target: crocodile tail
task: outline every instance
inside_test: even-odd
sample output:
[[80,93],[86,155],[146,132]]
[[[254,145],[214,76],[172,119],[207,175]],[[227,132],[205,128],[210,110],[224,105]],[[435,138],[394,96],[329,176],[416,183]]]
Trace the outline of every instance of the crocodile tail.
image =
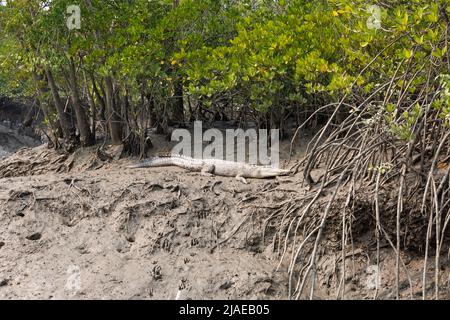
[[131,169],[142,168],[151,167],[151,162],[150,160],[146,160],[135,164],[127,166],[127,168],[133,168]]
[[128,168],[140,168],[155,167],[170,166],[174,165],[173,159],[169,157],[159,157],[155,158],[152,158],[145,160],[133,165],[128,166]]

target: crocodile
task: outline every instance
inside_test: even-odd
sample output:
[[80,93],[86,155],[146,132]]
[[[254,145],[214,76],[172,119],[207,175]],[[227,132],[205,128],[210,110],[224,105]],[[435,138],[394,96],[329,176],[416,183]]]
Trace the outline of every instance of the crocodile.
[[170,155],[172,156],[150,158],[139,163],[129,166],[129,168],[137,168],[158,167],[175,166],[183,168],[190,171],[199,172],[205,176],[210,176],[214,175],[230,177],[234,177],[238,180],[246,184],[247,182],[246,178],[254,178],[258,179],[271,178],[290,174],[291,170],[280,169],[270,166],[261,166],[238,162],[216,159],[199,159],[178,155]]

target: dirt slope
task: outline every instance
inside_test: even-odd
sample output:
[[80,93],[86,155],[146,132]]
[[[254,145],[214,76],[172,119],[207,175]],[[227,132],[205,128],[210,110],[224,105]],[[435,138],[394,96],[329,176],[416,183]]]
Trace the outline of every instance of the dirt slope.
[[[281,248],[274,245],[277,228],[265,224],[280,207],[304,191],[300,176],[285,177],[274,180],[252,180],[248,186],[232,178],[206,177],[176,168],[128,169],[131,160],[101,160],[94,149],[83,150],[73,156],[60,155],[43,147],[26,149],[0,162],[0,228],[0,299],[88,299],[287,299],[289,283],[288,274],[289,259],[284,259],[277,272]],[[349,269],[345,282],[345,298],[373,298],[375,291],[373,230],[367,236],[354,240],[352,253],[345,258]],[[339,279],[337,272],[340,262],[340,250],[324,252],[318,264],[318,280],[315,298],[334,299]],[[413,284],[410,289],[404,272],[401,279],[401,297],[421,299],[423,255],[402,254]],[[395,256],[389,246],[383,246],[381,253],[381,265],[379,298],[387,299],[394,298],[395,280],[394,272]],[[442,257],[444,267],[442,271],[442,298],[448,297],[449,257]],[[432,295],[434,274],[430,260],[428,290]]]
[[[133,170],[114,164],[111,168],[68,174],[50,174],[0,179],[0,240],[4,244],[0,250],[0,281],[8,282],[0,289],[0,298],[126,298],[154,298],[158,299],[215,298],[281,298],[285,293],[285,287],[279,284],[273,270],[273,255],[261,253],[258,245],[261,220],[256,209],[246,206],[242,200],[252,188],[261,188],[268,182],[254,182],[250,188],[232,179],[205,178],[194,173],[186,173],[180,169]],[[255,228],[244,228],[233,238],[215,248],[219,241],[226,239],[242,220],[251,218]],[[80,275],[80,286],[70,286],[70,280]]]

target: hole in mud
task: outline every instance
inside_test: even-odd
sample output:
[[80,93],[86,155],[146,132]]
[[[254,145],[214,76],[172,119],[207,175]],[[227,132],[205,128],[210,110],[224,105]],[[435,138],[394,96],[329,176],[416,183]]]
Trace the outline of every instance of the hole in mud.
[[33,241],[35,241],[41,239],[42,235],[41,233],[35,233],[31,235],[26,237],[26,239]]

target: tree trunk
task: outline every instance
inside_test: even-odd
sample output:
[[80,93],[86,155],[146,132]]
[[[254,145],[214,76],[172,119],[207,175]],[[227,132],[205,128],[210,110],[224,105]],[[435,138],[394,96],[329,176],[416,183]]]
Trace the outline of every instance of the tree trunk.
[[154,127],[157,122],[157,117],[155,107],[155,101],[153,95],[150,93],[144,93],[148,103],[147,104],[147,111],[148,123],[148,127]]
[[174,91],[172,115],[172,121],[173,121],[179,124],[183,124],[184,122],[184,106],[183,91],[183,87],[181,79],[176,79],[174,82]]
[[90,123],[92,135],[95,143],[96,137],[96,127],[97,113],[97,109],[94,97],[92,91],[90,90],[88,82],[85,73],[83,73],[84,77],[84,84],[88,101],[89,107],[91,111]]
[[111,139],[113,144],[122,144],[122,127],[121,118],[118,112],[115,104],[114,93],[114,86],[112,78],[109,76],[105,78],[106,107],[106,111],[107,121],[110,133]]
[[[53,104],[49,104],[45,101],[45,97],[49,90],[47,83],[44,83],[44,76],[39,74],[35,69],[32,73],[37,86],[37,90],[42,99],[39,99],[39,105],[43,111],[44,117],[49,123],[50,129],[54,135],[55,139],[63,137],[61,127],[58,119],[55,118],[56,111]],[[55,141],[55,145],[57,145],[57,141]]]
[[106,107],[105,99],[103,97],[100,93],[96,84],[96,82],[94,76],[92,76],[92,78],[93,90],[95,95],[98,100],[99,104],[100,104],[99,117],[101,121],[106,121],[105,113]]
[[50,69],[46,67],[45,71],[47,78],[48,83],[52,94],[55,106],[58,114],[59,120],[63,134],[64,139],[67,145],[66,147],[70,150],[76,145],[76,137],[74,128],[71,123],[69,116],[64,109],[65,109],[59,94],[58,89],[54,80],[53,75]]
[[76,76],[76,70],[74,62],[71,57],[69,68],[69,87],[71,98],[72,104],[75,111],[80,138],[81,145],[85,147],[93,145],[95,142],[94,137],[90,129],[89,120],[82,106],[78,90],[78,86]]
[[27,128],[27,127],[31,127],[33,123],[36,119],[36,115],[39,113],[35,111],[39,105],[39,103],[38,98],[35,98],[33,104],[29,109],[26,114],[21,124],[22,127]]

